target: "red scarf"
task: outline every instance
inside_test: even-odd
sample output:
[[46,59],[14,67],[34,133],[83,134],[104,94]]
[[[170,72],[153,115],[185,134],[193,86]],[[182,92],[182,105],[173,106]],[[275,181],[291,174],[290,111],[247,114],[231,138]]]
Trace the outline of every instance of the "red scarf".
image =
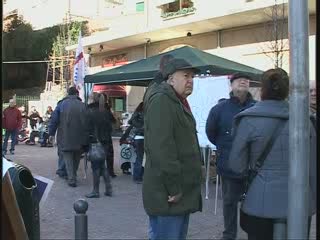
[[186,109],[191,113],[192,113],[191,110],[190,106],[186,98],[182,98],[175,90],[175,93],[178,98]]

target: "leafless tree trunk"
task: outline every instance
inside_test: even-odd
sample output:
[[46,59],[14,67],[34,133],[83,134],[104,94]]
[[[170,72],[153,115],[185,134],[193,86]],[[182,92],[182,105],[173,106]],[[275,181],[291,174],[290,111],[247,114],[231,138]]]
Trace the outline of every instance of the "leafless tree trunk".
[[275,68],[281,68],[283,65],[285,51],[289,50],[288,49],[288,43],[287,12],[286,6],[283,0],[281,1],[275,0],[273,6],[269,9],[265,10],[266,16],[271,20],[267,22],[266,27],[266,32],[267,36],[270,36],[270,41],[264,46],[261,47],[264,54],[271,59],[273,63]]

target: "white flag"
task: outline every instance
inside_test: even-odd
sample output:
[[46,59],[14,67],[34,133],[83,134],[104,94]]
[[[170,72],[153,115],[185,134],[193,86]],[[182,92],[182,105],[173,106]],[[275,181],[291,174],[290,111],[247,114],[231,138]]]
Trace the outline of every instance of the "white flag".
[[76,50],[75,60],[74,67],[74,84],[77,88],[79,92],[79,96],[84,102],[84,79],[87,72],[87,68],[84,56],[84,52],[83,50],[82,43],[81,30],[79,33],[78,46]]

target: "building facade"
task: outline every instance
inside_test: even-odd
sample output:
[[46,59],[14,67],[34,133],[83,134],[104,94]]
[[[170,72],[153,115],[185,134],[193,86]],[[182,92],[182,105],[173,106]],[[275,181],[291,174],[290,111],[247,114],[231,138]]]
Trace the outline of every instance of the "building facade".
[[[166,0],[150,1],[134,0],[128,1],[122,0],[117,6],[113,6],[113,16],[109,18],[101,13],[99,20],[101,28],[108,30],[94,32],[91,36],[83,38],[83,44],[85,48],[85,52],[89,54],[89,65],[91,74],[102,71],[124,64],[135,61],[170,50],[180,46],[188,45],[219,56],[245,64],[263,70],[271,69],[276,65],[289,71],[289,49],[287,16],[288,12],[288,1],[260,0],[233,0],[223,1],[193,0]],[[316,29],[315,0],[309,0],[309,13],[310,79],[315,79],[315,33]],[[142,98],[145,89],[138,87],[127,87],[126,110],[132,112]],[[76,46],[70,46],[69,50],[76,48]]]

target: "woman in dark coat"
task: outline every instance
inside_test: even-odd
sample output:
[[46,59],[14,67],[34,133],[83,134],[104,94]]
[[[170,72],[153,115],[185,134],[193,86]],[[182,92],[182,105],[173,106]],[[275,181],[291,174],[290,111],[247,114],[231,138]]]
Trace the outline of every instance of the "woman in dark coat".
[[[112,134],[110,134],[108,144],[109,144],[107,156],[106,161],[109,174],[113,179],[114,177],[115,179],[116,175],[114,171],[114,151],[112,138]],[[111,123],[111,124],[116,123],[116,120],[111,110],[111,108],[108,102],[106,100],[105,105],[105,107],[108,114],[108,117]],[[111,126],[111,133],[112,131],[112,124]],[[104,94],[105,99],[107,99],[107,98]]]
[[[275,221],[285,221],[288,215],[288,189],[289,155],[289,105],[286,100],[289,92],[289,78],[286,72],[281,69],[270,69],[262,74],[261,99],[263,101],[257,103],[252,107],[236,115],[234,119],[233,138],[233,144],[229,159],[227,163],[228,168],[238,176],[240,182],[250,172],[247,170],[257,168],[257,173],[249,185],[246,195],[242,203],[240,219],[240,225],[244,231],[248,233],[248,240],[273,240],[273,226]],[[309,225],[311,217],[315,212],[316,202],[316,136],[315,129],[310,121],[310,157],[309,184],[308,188],[309,196],[309,207],[308,211],[309,219]],[[261,161],[261,155],[267,149],[264,160],[265,161]],[[258,160],[263,163],[259,168],[256,164]],[[274,144],[268,144],[272,139]]]
[[[111,123],[108,112],[105,108],[104,103],[104,95],[94,92],[90,97],[87,114],[87,120],[89,140],[90,143],[95,143],[98,141],[103,145],[105,152],[106,157],[109,150],[110,143],[110,139],[112,128]],[[93,191],[85,196],[88,198],[99,198],[99,190],[100,176],[103,176],[105,183],[105,196],[112,196],[112,189],[109,174],[107,170],[105,161],[91,161],[91,165],[93,173]]]

